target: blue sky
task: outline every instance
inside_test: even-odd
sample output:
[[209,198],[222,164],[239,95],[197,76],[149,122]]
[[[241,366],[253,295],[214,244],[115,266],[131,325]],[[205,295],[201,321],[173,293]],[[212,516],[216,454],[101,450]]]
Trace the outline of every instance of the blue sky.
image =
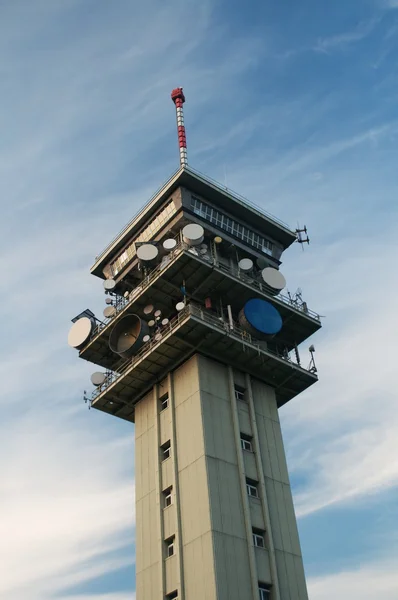
[[312,599],[395,600],[398,596],[398,459],[395,354],[397,280],[398,4],[397,0],[322,0],[247,2],[175,0],[138,3],[125,0],[14,0],[0,2],[0,167],[2,290],[0,361],[1,382],[0,547],[3,574],[0,580],[0,600],[130,600],[134,598],[134,460],[133,427],[86,408],[82,398],[93,368],[79,360],[65,342],[71,318],[88,306],[99,314],[103,307],[102,283],[88,274],[94,257],[179,165],[171,91],[175,86],[184,86],[189,163],[294,226],[307,223],[312,243],[303,253],[297,244],[285,254],[283,269],[291,292],[301,287],[309,307],[324,315],[324,328],[314,339],[320,383],[280,410],[310,593]]

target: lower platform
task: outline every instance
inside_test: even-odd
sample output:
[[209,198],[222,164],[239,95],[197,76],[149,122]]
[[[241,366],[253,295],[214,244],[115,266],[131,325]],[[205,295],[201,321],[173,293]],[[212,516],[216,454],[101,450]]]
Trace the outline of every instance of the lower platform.
[[290,356],[279,356],[252,339],[250,335],[238,327],[231,328],[223,321],[195,304],[189,304],[163,329],[161,338],[157,341],[152,340],[143,345],[138,353],[118,366],[118,371],[108,371],[105,383],[94,391],[91,400],[92,407],[127,420],[134,422],[134,406],[152,387],[155,382],[163,378],[169,371],[174,369],[196,353],[203,354],[239,370],[246,372],[275,389],[278,408],[317,381],[316,374],[305,369],[291,360]]

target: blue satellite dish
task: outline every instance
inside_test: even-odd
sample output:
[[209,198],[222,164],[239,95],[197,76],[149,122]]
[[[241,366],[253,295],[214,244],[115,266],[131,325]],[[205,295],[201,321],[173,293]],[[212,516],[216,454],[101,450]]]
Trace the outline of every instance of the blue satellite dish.
[[242,326],[245,326],[245,322],[252,328],[262,336],[272,336],[278,333],[282,327],[282,318],[279,312],[273,305],[266,301],[258,298],[256,298],[248,301],[244,306],[241,312],[240,319]]

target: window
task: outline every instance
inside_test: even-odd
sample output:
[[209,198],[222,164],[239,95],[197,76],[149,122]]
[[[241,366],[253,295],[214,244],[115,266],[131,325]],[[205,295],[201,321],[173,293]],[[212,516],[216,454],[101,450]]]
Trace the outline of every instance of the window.
[[174,536],[166,540],[165,541],[166,554],[166,558],[168,558],[174,555],[174,550],[175,536]]
[[163,507],[166,508],[172,504],[172,487],[170,487],[163,491]]
[[136,252],[135,243],[142,243],[150,241],[172,215],[177,212],[177,208],[172,200],[147,226],[137,238],[126,247],[116,260],[111,265],[113,275],[115,275],[135,256]]
[[161,460],[163,461],[169,458],[171,454],[171,450],[170,439],[169,441],[162,445],[161,448]]
[[270,600],[270,586],[266,584],[260,583],[259,584],[259,599],[262,600]]
[[159,399],[160,405],[160,410],[162,411],[169,407],[169,400],[168,393],[166,393]]
[[265,532],[261,530],[255,529],[253,527],[253,542],[254,546],[261,548],[265,548]]
[[251,436],[248,436],[244,434],[241,434],[241,445],[242,449],[251,452],[253,452],[252,444],[251,439],[252,439]]
[[235,385],[235,396],[236,400],[245,401],[245,389],[239,386]]
[[247,492],[249,496],[257,498],[259,497],[258,492],[258,482],[248,479],[246,479],[246,482]]
[[166,600],[178,600],[178,593],[179,592],[175,591],[171,593],[166,595]]
[[219,211],[211,207],[197,198],[191,196],[191,207],[196,214],[205,219],[215,224],[229,233],[249,244],[267,255],[272,255],[274,249],[276,254],[278,254],[276,246],[269,240],[255,233],[245,226],[224,215]]

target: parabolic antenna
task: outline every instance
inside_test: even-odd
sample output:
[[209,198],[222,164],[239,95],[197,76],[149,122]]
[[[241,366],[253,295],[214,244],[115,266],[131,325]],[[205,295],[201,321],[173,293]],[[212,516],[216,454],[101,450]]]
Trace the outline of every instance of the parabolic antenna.
[[69,346],[79,349],[84,345],[89,338],[91,334],[93,327],[93,321],[86,317],[82,317],[75,322],[72,326],[69,332],[68,337],[68,342]]
[[253,261],[249,258],[244,258],[240,260],[238,264],[239,264],[240,271],[241,270],[245,272],[250,271],[253,267]]
[[144,262],[150,262],[156,259],[158,255],[159,252],[157,247],[153,244],[143,244],[137,248],[137,255],[140,260]]
[[150,334],[149,336],[148,334],[143,337],[143,342],[146,343],[150,341]]
[[156,310],[154,313],[155,318],[159,318],[160,317],[162,313],[161,310]]
[[107,305],[111,305],[112,303],[112,298],[107,297],[105,301],[105,302]]
[[108,279],[104,281],[103,286],[106,291],[110,291],[114,289],[116,285],[116,284],[115,280],[111,279]]
[[280,314],[276,308],[273,305],[266,301],[258,298],[255,298],[248,301],[240,312],[239,315],[239,322],[241,326],[253,336],[262,339],[267,339],[272,337],[280,331],[282,327],[282,319]]
[[168,318],[164,318],[161,323],[163,325],[161,326],[165,326],[169,323],[169,319]]
[[169,252],[176,248],[177,242],[175,239],[171,238],[167,239],[163,242],[163,248],[167,251]]
[[176,310],[180,312],[180,311],[184,309],[185,305],[184,302],[178,302],[176,305]]
[[109,339],[109,346],[112,351],[124,358],[129,358],[135,354],[139,350],[143,343],[143,338],[149,332],[147,323],[134,314],[128,314],[123,317],[112,329]]
[[271,267],[267,267],[262,270],[261,274],[263,281],[267,286],[270,293],[274,295],[278,294],[286,285],[286,281],[284,277],[280,271]]
[[150,327],[154,327],[155,325],[155,321],[154,319],[150,319],[152,320],[148,321],[148,326]]
[[154,306],[150,304],[146,306],[145,306],[143,310],[143,311],[145,315],[148,315],[152,313],[154,309]]
[[106,377],[105,373],[100,372],[96,372],[91,375],[91,381],[94,386],[100,386],[105,382],[106,378]]
[[182,231],[183,237],[184,242],[190,246],[194,246],[199,245],[203,242],[204,234],[204,230],[202,226],[198,224],[192,223],[185,226]]
[[116,313],[116,308],[113,306],[108,306],[104,309],[103,314],[105,318],[112,318]]
[[269,262],[266,258],[262,257],[258,257],[256,260],[257,266],[261,269],[263,269],[269,266],[270,263]]
[[220,236],[217,236],[214,238],[214,242],[217,244],[221,244],[223,240]]

